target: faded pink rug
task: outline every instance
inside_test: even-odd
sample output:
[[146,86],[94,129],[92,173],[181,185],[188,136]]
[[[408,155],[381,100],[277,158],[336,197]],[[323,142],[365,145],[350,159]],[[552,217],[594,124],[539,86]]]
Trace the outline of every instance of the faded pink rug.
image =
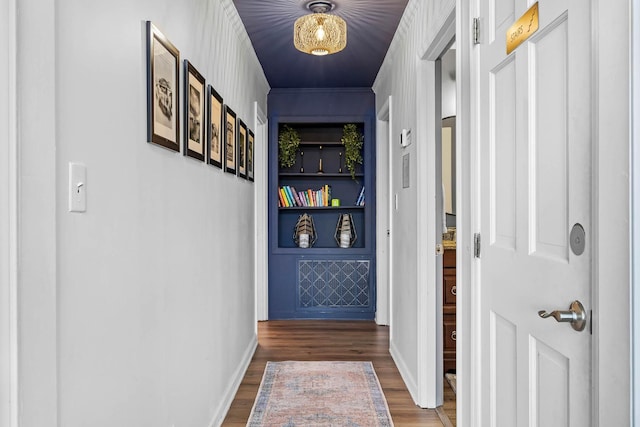
[[285,362],[267,362],[264,375],[247,426],[252,427],[267,426],[271,427],[280,426],[292,427],[339,426],[393,426],[387,403],[371,362],[304,362],[289,361]]

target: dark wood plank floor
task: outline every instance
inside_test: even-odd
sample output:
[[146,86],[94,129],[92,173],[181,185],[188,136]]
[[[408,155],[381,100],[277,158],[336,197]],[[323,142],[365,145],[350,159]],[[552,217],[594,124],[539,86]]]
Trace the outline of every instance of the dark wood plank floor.
[[245,426],[251,411],[267,361],[310,360],[372,361],[386,397],[395,426],[441,427],[442,424],[435,410],[421,409],[415,405],[388,351],[389,346],[388,327],[378,326],[374,322],[360,321],[271,321],[258,323],[258,337],[259,345],[230,409],[222,426]]

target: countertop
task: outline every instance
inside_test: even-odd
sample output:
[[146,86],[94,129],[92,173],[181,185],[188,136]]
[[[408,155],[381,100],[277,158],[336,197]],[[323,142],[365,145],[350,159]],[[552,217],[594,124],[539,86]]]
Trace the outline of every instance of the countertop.
[[443,240],[442,243],[443,245],[445,250],[455,250],[456,248],[456,241],[454,240]]

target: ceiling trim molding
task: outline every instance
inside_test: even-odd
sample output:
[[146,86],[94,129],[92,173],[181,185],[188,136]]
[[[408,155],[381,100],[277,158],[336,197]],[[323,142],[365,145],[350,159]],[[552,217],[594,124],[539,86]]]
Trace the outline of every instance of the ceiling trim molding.
[[325,88],[324,87],[320,88],[273,88],[270,90],[270,94],[276,94],[299,93],[302,91],[305,93],[332,93],[336,92],[343,93],[373,93],[372,88],[368,87],[339,87],[333,88],[329,87]]

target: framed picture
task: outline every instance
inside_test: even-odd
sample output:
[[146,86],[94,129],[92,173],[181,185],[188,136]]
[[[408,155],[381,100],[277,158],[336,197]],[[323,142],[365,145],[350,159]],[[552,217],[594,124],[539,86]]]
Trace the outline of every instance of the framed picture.
[[238,175],[243,178],[247,178],[247,128],[245,124],[242,120],[238,120],[237,141],[237,146],[236,150],[238,158],[237,165],[238,163]]
[[254,182],[254,139],[255,141],[254,133],[250,130],[248,130],[247,149],[247,180]]
[[185,130],[184,135],[184,155],[189,156],[204,161],[206,152],[205,112],[206,92],[205,79],[188,60],[184,60],[184,89],[185,95],[184,108],[185,110],[184,123]]
[[147,138],[148,142],[154,143],[175,151],[180,151],[179,110],[179,51],[151,22],[147,20]]
[[214,89],[210,84],[208,87],[208,119],[207,123],[208,135],[207,139],[208,153],[208,163],[215,166],[222,168],[222,162],[224,149],[222,143],[223,136],[221,132],[223,120],[223,99]]
[[236,153],[235,149],[236,145],[235,135],[236,129],[236,114],[230,107],[225,105],[225,171],[236,175]]

